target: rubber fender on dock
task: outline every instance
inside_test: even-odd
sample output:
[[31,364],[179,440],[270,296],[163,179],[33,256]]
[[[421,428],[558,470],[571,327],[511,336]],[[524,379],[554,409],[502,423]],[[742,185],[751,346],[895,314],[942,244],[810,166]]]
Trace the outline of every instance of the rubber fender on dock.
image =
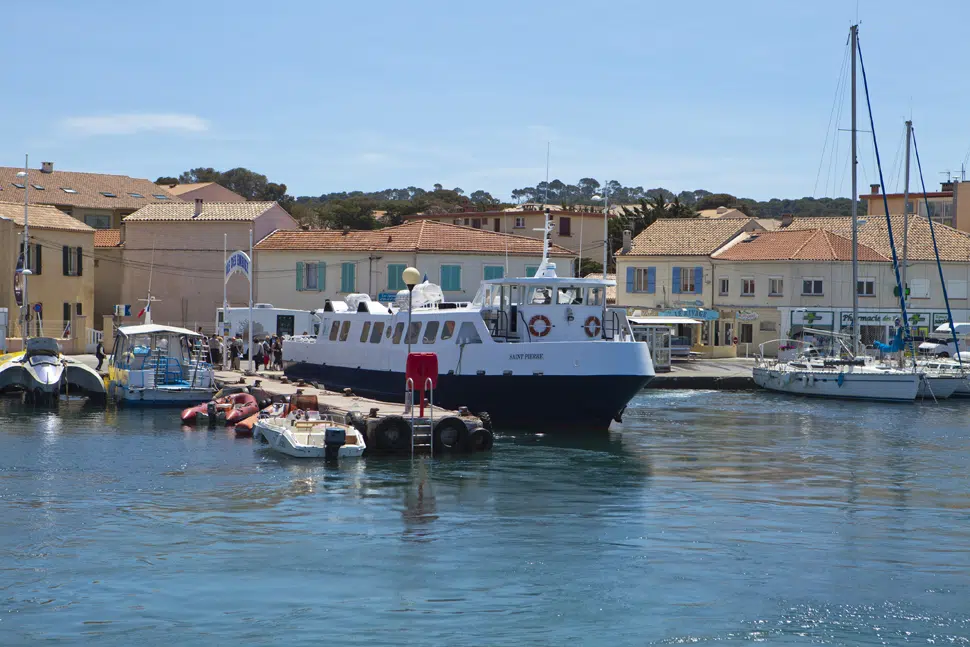
[[463,420],[455,416],[449,416],[440,420],[435,426],[433,432],[433,444],[436,451],[440,449],[449,452],[462,452],[467,451],[469,435],[468,429]]
[[477,414],[481,422],[481,426],[486,430],[490,432],[494,432],[493,423],[491,417],[489,413],[484,411]]
[[479,426],[470,432],[467,445],[470,452],[488,451],[492,449],[494,441],[493,434],[488,430]]
[[372,437],[377,451],[381,453],[404,453],[411,450],[411,426],[403,416],[387,416],[379,421],[372,432]]

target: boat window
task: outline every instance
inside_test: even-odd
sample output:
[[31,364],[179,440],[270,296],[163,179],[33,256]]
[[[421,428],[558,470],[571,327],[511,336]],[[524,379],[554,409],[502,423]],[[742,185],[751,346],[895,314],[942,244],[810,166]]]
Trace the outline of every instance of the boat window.
[[377,321],[379,322],[374,322],[373,328],[370,339],[370,343],[379,343],[381,340],[385,325],[384,322]]
[[558,300],[559,304],[578,305],[583,305],[583,289],[579,287],[568,287],[559,289]]
[[338,334],[340,325],[340,321],[334,321],[331,328],[329,336],[329,341],[336,341]]
[[455,330],[456,322],[451,320],[449,320],[444,323],[441,334],[441,340],[443,341],[449,339],[453,336]]
[[411,344],[416,344],[418,340],[421,327],[421,322],[412,322],[409,327],[406,343]]
[[360,343],[366,343],[368,339],[370,331],[371,324],[370,320],[363,323],[360,339]]
[[587,301],[587,305],[598,306],[603,305],[603,287],[592,287],[588,290]]
[[400,343],[404,328],[404,322],[398,322],[395,327],[394,330],[392,342],[395,344],[399,344]]
[[553,291],[551,287],[542,287],[530,288],[529,292],[528,303],[535,305],[549,305],[553,303]]
[[339,340],[340,342],[344,342],[347,340],[352,321],[348,320],[343,322],[340,333]]
[[425,344],[434,344],[440,324],[438,321],[429,321],[426,326],[422,342]]
[[482,343],[482,340],[474,323],[466,321],[462,323],[458,336],[456,338],[456,343],[463,344],[469,344]]

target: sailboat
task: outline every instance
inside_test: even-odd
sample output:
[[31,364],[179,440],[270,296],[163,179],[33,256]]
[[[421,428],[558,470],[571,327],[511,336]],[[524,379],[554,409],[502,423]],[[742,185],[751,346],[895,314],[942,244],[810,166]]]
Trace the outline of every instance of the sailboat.
[[[891,401],[915,401],[924,377],[916,371],[874,366],[868,358],[860,355],[858,289],[853,291],[852,334],[826,333],[834,338],[841,350],[836,358],[799,358],[792,361],[781,361],[765,358],[762,351],[753,370],[753,380],[762,388],[787,393],[834,398]],[[852,266],[853,286],[858,286],[858,196],[857,173],[856,55],[858,51],[858,24],[850,27],[851,67],[851,170]],[[894,268],[899,284],[899,266],[890,228],[890,243],[893,249]],[[908,327],[905,311],[904,291],[900,289],[903,328]],[[901,330],[897,336],[900,340],[905,339]]]

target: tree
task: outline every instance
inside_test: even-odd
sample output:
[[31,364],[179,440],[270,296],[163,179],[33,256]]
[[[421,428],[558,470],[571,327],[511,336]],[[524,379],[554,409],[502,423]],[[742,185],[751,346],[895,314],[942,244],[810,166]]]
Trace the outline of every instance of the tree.
[[602,273],[602,263],[596,261],[589,258],[583,257],[574,262],[574,267],[576,267],[576,276],[584,277],[592,273]]
[[577,187],[581,196],[587,199],[590,199],[599,192],[600,184],[595,178],[583,178],[578,181]]
[[695,207],[699,210],[715,209],[721,207],[725,207],[734,206],[738,201],[736,197],[730,194],[722,193],[712,193],[701,198],[695,203]]
[[170,186],[179,184],[178,178],[173,177],[164,176],[158,178],[154,183],[161,186]]

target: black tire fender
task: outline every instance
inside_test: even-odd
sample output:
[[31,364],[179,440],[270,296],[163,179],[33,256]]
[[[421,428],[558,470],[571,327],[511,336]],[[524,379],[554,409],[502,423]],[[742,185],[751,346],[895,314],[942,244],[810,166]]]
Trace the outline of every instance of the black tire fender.
[[380,452],[397,453],[403,453],[410,450],[411,436],[411,428],[409,423],[403,416],[387,416],[380,420],[374,429],[372,437],[376,445],[375,449]]
[[482,427],[478,427],[470,432],[467,444],[468,450],[472,452],[487,451],[491,450],[493,446],[494,440],[493,434],[488,430]]
[[458,452],[462,452],[467,451],[469,433],[466,424],[462,419],[455,416],[449,416],[440,420],[435,426],[433,432],[433,443],[435,451]]
[[488,412],[484,412],[479,413],[478,416],[481,422],[481,426],[486,430],[490,432],[494,431],[492,418]]

